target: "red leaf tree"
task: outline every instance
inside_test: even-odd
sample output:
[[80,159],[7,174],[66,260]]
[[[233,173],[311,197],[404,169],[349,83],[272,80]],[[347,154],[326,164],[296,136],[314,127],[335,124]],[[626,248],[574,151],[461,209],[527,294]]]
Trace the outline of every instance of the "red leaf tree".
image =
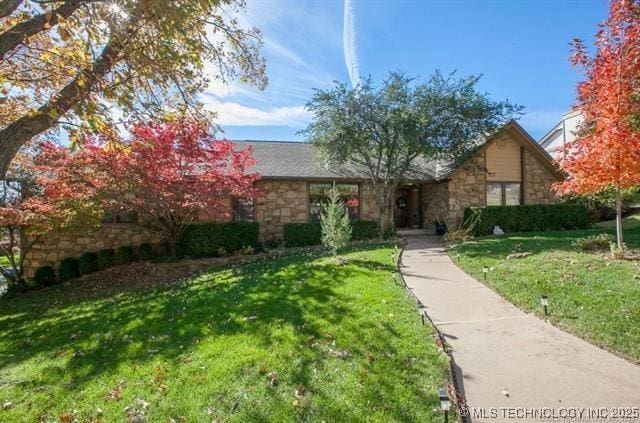
[[617,227],[617,241],[619,249],[623,247],[620,191],[638,185],[640,181],[640,129],[637,124],[640,113],[640,3],[636,0],[612,0],[608,19],[601,25],[595,41],[596,53],[590,57],[582,41],[574,39],[574,51],[572,63],[583,68],[586,78],[578,86],[579,107],[584,111],[585,121],[576,141],[566,146],[559,160],[560,165],[567,175],[565,180],[554,187],[559,194],[591,194],[614,188],[616,195]]
[[187,225],[199,219],[201,215],[214,216],[229,215],[227,199],[231,196],[241,198],[253,198],[257,192],[253,184],[260,178],[259,174],[248,172],[254,164],[251,149],[236,150],[231,142],[214,139],[208,132],[206,126],[197,120],[182,117],[170,121],[145,123],[133,127],[129,141],[120,143],[97,137],[87,143],[82,150],[75,152],[50,144],[44,145],[41,162],[53,163],[58,172],[55,177],[61,191],[74,189],[80,185],[92,189],[104,204],[105,210],[133,212],[137,214],[141,224],[161,232],[170,247],[172,256],[176,256],[176,243]]
[[0,182],[0,229],[2,236],[0,244],[0,252],[5,258],[5,264],[0,265],[0,272],[9,282],[9,288],[15,288],[24,283],[23,278],[23,262],[34,244],[46,233],[79,227],[87,228],[98,224],[102,213],[98,204],[94,202],[95,192],[87,187],[77,187],[72,190],[63,189],[52,177],[56,172],[53,163],[43,167],[36,167],[32,156],[24,155],[17,158],[8,174],[8,178]]

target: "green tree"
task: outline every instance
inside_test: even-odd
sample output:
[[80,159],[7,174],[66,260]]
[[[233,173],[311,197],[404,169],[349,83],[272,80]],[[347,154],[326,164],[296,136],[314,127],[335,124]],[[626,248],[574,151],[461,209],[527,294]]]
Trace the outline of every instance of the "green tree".
[[119,123],[157,118],[169,111],[187,111],[204,115],[196,96],[207,87],[211,78],[227,81],[236,79],[253,84],[261,88],[265,87],[264,61],[259,52],[262,43],[258,29],[241,27],[235,16],[246,5],[243,0],[0,0],[0,175],[5,175],[10,162],[23,145],[40,134],[64,126],[73,142],[83,139],[81,135],[92,132],[104,132]]
[[323,207],[321,213],[322,242],[325,247],[330,249],[333,255],[336,256],[339,249],[348,245],[351,237],[351,226],[347,210],[341,198],[339,192],[334,185],[328,193],[328,202]]
[[331,166],[337,166],[360,176],[365,175],[374,187],[381,235],[387,233],[392,226],[396,189],[401,182],[410,176],[417,178],[430,176],[418,174],[418,161],[433,159],[448,161],[458,160],[475,148],[480,140],[494,132],[520,111],[520,107],[513,105],[506,101],[496,102],[476,89],[479,77],[456,78],[453,74],[446,76],[438,72],[422,83],[399,72],[392,72],[379,87],[374,86],[370,78],[365,80],[357,87],[350,89],[344,83],[338,83],[331,89],[317,91],[306,106],[316,115],[311,124],[302,132],[319,150],[324,161]]

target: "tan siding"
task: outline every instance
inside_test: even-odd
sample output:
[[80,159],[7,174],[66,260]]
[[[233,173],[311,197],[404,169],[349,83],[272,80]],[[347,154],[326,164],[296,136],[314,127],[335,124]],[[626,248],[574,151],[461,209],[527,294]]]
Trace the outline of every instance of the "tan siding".
[[503,136],[493,142],[487,147],[486,151],[487,181],[519,182],[522,178],[520,150],[520,144],[514,140]]

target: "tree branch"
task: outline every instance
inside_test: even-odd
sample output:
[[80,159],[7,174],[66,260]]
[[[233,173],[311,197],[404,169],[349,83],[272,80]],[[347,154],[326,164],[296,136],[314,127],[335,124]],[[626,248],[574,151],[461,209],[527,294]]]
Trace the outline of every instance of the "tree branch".
[[3,18],[10,15],[12,13],[18,8],[23,1],[24,0],[3,0],[1,1],[0,2],[0,18]]
[[[58,24],[59,20],[68,18],[87,1],[83,0],[69,0],[53,11],[40,14],[34,16],[30,19],[17,24],[0,34],[0,60],[2,60],[7,53],[13,50],[21,44],[29,37],[49,29]],[[3,4],[8,2],[12,0],[5,0]]]

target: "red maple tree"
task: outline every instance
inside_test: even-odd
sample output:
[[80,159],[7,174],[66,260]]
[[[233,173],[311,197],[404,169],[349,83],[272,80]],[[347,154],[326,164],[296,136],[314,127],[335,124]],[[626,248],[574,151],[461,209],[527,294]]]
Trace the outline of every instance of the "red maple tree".
[[636,123],[640,113],[640,3],[636,0],[612,0],[608,18],[601,26],[595,38],[596,53],[590,57],[582,40],[574,40],[574,53],[571,59],[573,64],[584,68],[586,79],[578,84],[578,106],[584,113],[584,122],[576,140],[565,147],[558,161],[567,178],[554,187],[559,194],[589,194],[601,192],[607,189],[614,189],[616,193],[617,227],[618,248],[623,248],[620,191],[640,184],[640,129]]
[[260,178],[260,174],[248,172],[254,164],[251,149],[236,150],[230,141],[213,139],[205,125],[198,120],[182,117],[167,121],[142,123],[132,128],[131,138],[124,142],[117,142],[101,137],[92,138],[80,151],[73,152],[66,148],[49,143],[44,145],[40,161],[52,164],[58,170],[54,178],[58,189],[62,193],[81,185],[93,190],[108,211],[122,211],[136,213],[141,224],[161,232],[170,247],[172,256],[176,256],[176,243],[186,226],[203,216],[228,216],[228,199],[232,196],[238,198],[251,198],[258,194],[253,184]]
[[35,166],[33,158],[29,153],[16,158],[5,180],[0,181],[0,230],[2,237],[0,244],[0,254],[6,258],[5,264],[0,265],[0,273],[9,283],[9,289],[16,288],[25,283],[23,279],[23,264],[33,245],[40,240],[42,235],[50,232],[81,227],[85,228],[99,224],[101,214],[99,206],[93,200],[95,194],[93,190],[81,186],[69,191],[58,185],[53,177],[56,171],[52,162],[45,167]]

